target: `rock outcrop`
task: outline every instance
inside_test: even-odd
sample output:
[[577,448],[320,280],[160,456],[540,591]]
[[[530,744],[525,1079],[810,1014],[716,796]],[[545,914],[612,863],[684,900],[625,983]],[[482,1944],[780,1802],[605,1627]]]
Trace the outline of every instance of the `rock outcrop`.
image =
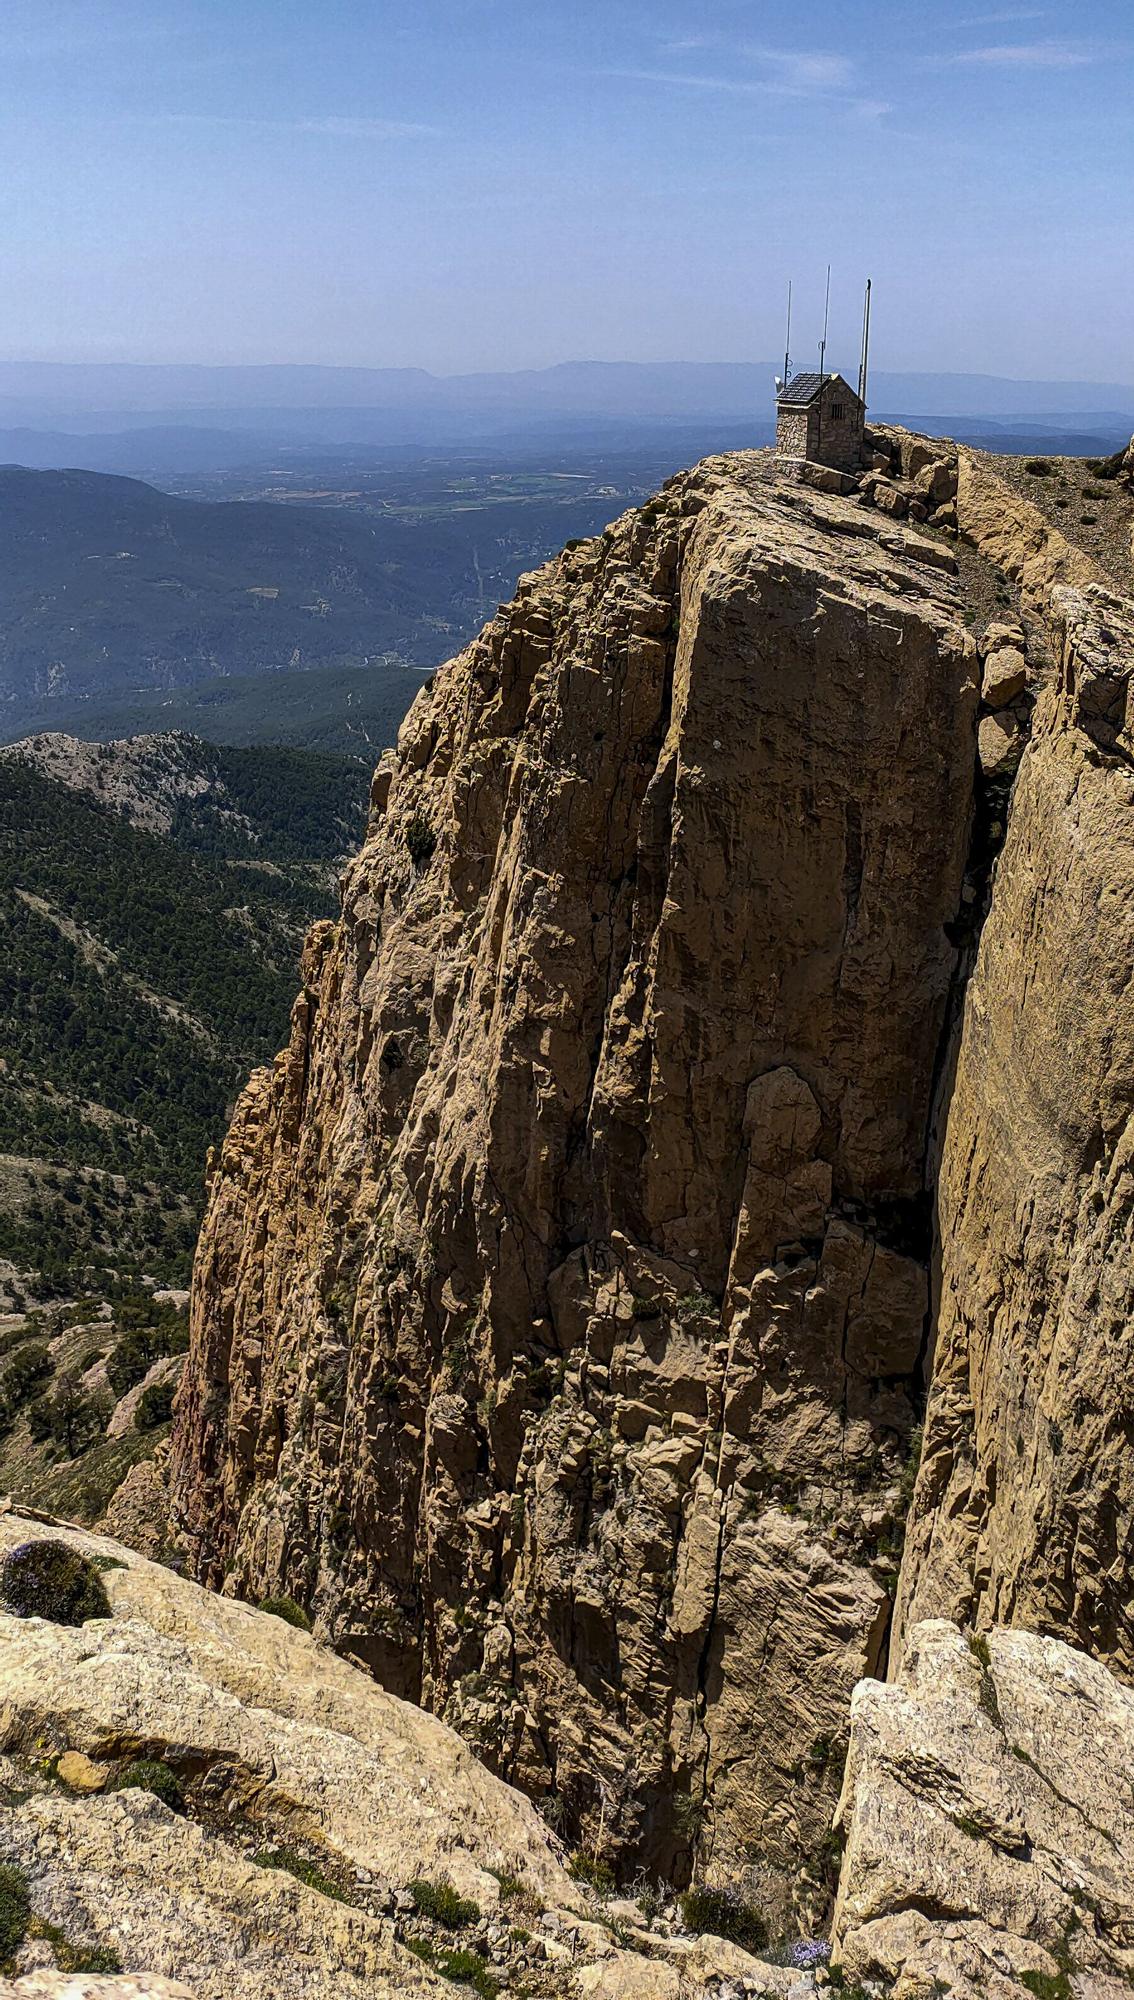
[[[324,1638],[394,1691],[444,1715],[568,1837],[621,1869],[739,1881],[778,1927],[822,1912],[835,1877],[830,1838],[853,1683],[886,1668],[888,1644],[927,1617],[1053,1632],[1134,1673],[1127,1546],[1134,1523],[1129,1372],[1134,905],[1130,696],[1134,612],[1054,522],[949,442],[878,430],[865,479],[779,477],[760,454],[712,461],[530,579],[470,650],[435,675],[376,774],[367,841],[344,879],[342,919],[311,934],[289,1048],[249,1084],[212,1172],[172,1458],[173,1519],[196,1575],[234,1595],[299,1599]],[[933,1374],[893,1632],[891,1612],[929,1374]]]
[[[783,1991],[786,1975],[719,1937],[648,1931],[636,1904],[621,1904],[617,1927],[567,1873],[561,1848],[530,1802],[493,1776],[444,1723],[392,1696],[279,1617],[216,1596],[103,1538],[11,1513],[0,1516],[0,1591],[9,1594],[10,1555],[31,1545],[91,1563],[103,1614],[66,1625],[62,1600],[43,1594],[41,1616],[0,1615],[0,1910],[11,1950],[11,1880],[16,1869],[28,1904],[10,1992],[27,2000],[295,2000],[380,2000],[450,1993],[463,1972],[486,1997],[507,1983],[539,2000],[615,2000],[637,1993],[664,2000]],[[120,1967],[116,1974],[71,1969],[94,1959]]]
[[56,1971],[31,1973],[12,1981],[0,1978],[0,2000],[195,2000],[187,1987],[158,1975],[95,1975],[69,1974]]
[[909,1620],[940,1615],[979,1625],[1013,1623],[1062,1635],[1134,1675],[1134,1628],[1129,1551],[1134,1522],[1134,1393],[1129,1362],[1134,1218],[1134,1012],[1134,740],[1131,726],[1134,608],[1096,587],[1052,592],[1062,654],[1059,682],[1043,693],[1013,795],[1007,835],[967,997],[936,1196],[941,1243],[934,1368],[923,1455],[902,1571]]
[[946,1993],[958,2000],[1024,2000],[1025,1994],[1076,1995],[1081,2000],[1122,2000],[1134,1978],[1134,1696],[1096,1662],[1058,1641],[998,1628],[977,1641],[943,1620],[916,1626],[895,1685],[864,1681],[852,1697],[850,1750],[839,1816],[846,1844],[834,1925],[833,1954],[849,1982],[875,1981],[896,2000]]
[[248,1085],[213,1173],[194,1282],[192,1353],[179,1403],[172,1486],[196,1575],[243,1595],[285,1591],[312,1609],[317,1630],[394,1690],[444,1712],[573,1837],[672,1876],[690,1860],[748,1867],[764,1907],[823,1902],[849,1691],[884,1649],[926,1327],[929,1116],[951,999],[979,888],[967,878],[980,666],[950,545],[847,498],[775,481],[762,458],[739,456],[680,477],[646,508],[533,576],[468,652],[435,675],[376,774],[368,840],[345,878],[342,920],[311,935],[289,1049]]

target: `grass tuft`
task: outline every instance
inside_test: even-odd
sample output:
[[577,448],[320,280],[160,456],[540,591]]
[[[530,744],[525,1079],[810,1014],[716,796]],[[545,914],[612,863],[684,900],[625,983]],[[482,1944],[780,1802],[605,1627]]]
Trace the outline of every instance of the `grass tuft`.
[[759,1910],[732,1889],[710,1888],[702,1885],[690,1888],[679,1899],[683,1921],[688,1929],[698,1934],[706,1932],[726,1939],[754,1953],[763,1948],[768,1942],[768,1926]]
[[342,1889],[313,1862],[296,1849],[285,1844],[260,1850],[252,1856],[254,1863],[260,1867],[286,1872],[305,1886],[330,1899],[346,1903],[349,1899]]
[[10,1961],[26,1935],[31,1911],[28,1879],[24,1870],[15,1864],[0,1864],[0,1963],[6,1964]]
[[267,1597],[261,1600],[258,1609],[278,1618],[295,1628],[309,1633],[312,1629],[312,1621],[306,1610],[293,1599],[285,1595]]
[[418,1912],[448,1929],[455,1930],[479,1920],[481,1913],[479,1905],[473,1900],[461,1897],[449,1881],[433,1882],[418,1878],[407,1885]]
[[115,1786],[116,1790],[138,1789],[148,1792],[174,1812],[184,1812],[184,1794],[181,1782],[176,1772],[165,1761],[154,1759],[141,1759],[130,1762],[119,1774]]
[[0,1602],[14,1615],[26,1618],[39,1617],[61,1625],[78,1626],[91,1619],[110,1618],[111,1607],[97,1567],[63,1541],[45,1538],[24,1542],[11,1551],[0,1566]]

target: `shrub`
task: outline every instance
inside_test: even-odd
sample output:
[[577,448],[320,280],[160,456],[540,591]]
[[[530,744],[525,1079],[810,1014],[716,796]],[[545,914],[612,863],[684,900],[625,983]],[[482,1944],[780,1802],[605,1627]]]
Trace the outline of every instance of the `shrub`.
[[306,1886],[327,1897],[342,1902],[347,1902],[348,1898],[338,1885],[320,1869],[318,1865],[297,1850],[286,1845],[282,1845],[258,1851],[252,1858],[261,1867],[287,1872]]
[[702,1290],[696,1289],[681,1297],[677,1302],[676,1313],[679,1322],[686,1323],[704,1317],[715,1317],[719,1311],[717,1305],[712,1297]]
[[524,1885],[520,1878],[506,1871],[491,1869],[488,1871],[494,1875],[498,1883],[501,1900],[508,1900],[524,1894]]
[[421,813],[416,813],[407,824],[405,836],[407,848],[415,868],[421,868],[427,865],[435,851],[437,843],[434,831],[428,820]]
[[19,1348],[0,1380],[0,1404],[7,1413],[14,1414],[26,1405],[52,1376],[54,1365],[47,1344],[34,1342]]
[[29,1936],[43,1940],[50,1945],[58,1970],[67,1974],[112,1974],[121,1972],[123,1968],[118,1954],[107,1946],[74,1944],[61,1928],[40,1917],[33,1917],[29,1926]]
[[177,1812],[184,1810],[184,1795],[180,1779],[167,1763],[155,1759],[134,1760],[122,1770],[116,1781],[116,1790],[141,1789],[151,1794],[171,1810]]
[[407,1885],[419,1913],[452,1930],[478,1921],[481,1913],[478,1904],[470,1899],[462,1898],[448,1880],[434,1883],[418,1878]]
[[312,1622],[306,1610],[289,1596],[270,1596],[260,1601],[259,1609],[282,1620],[291,1626],[309,1633],[312,1628]]
[[437,1971],[447,1979],[467,1985],[483,2000],[495,2000],[499,1992],[499,1985],[478,1953],[465,1949],[439,1951],[433,1962]]
[[69,1963],[62,1969],[75,1974],[115,1974],[123,1971],[122,1961],[112,1947],[94,1946],[87,1948],[75,1947],[69,1955]]
[[1020,1983],[1039,2000],[1070,2000],[1072,1990],[1068,1975],[1064,1970],[1055,1975],[1049,1975],[1036,1971],[1025,1971],[1019,1975]]
[[907,1513],[911,1504],[921,1462],[924,1440],[923,1427],[919,1425],[914,1428],[910,1435],[908,1456],[899,1478],[899,1508],[903,1516]]
[[9,1962],[25,1937],[30,1917],[30,1897],[26,1874],[19,1866],[0,1863],[0,1962]]
[[688,1888],[679,1899],[683,1921],[688,1929],[697,1933],[705,1932],[725,1938],[752,1952],[758,1951],[766,1945],[768,1937],[767,1924],[757,1908],[746,1901],[734,1890],[701,1886]]
[[62,1541],[40,1539],[21,1544],[6,1556],[0,1569],[0,1600],[8,1610],[19,1617],[40,1617],[62,1625],[78,1626],[90,1619],[111,1617],[111,1607],[96,1566]]
[[571,1878],[591,1888],[601,1895],[611,1894],[616,1886],[612,1868],[604,1861],[578,1850],[571,1858],[568,1869]]
[[136,1429],[145,1431],[166,1424],[171,1420],[175,1385],[169,1382],[157,1382],[147,1387],[140,1398],[135,1412],[134,1423]]
[[1051,477],[1054,469],[1048,461],[1036,458],[1026,460],[1024,470],[1033,477]]

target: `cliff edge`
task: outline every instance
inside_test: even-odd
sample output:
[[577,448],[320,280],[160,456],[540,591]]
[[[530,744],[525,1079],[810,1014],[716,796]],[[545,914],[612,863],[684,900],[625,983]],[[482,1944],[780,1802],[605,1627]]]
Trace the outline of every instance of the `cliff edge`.
[[286,1592],[311,1609],[318,1633],[394,1691],[443,1714],[568,1837],[625,1871],[726,1874],[776,1919],[819,1920],[838,1864],[831,1840],[854,1683],[885,1669],[925,1393],[933,1376],[896,1629],[928,1615],[1040,1625],[1128,1667],[1126,1284],[1131,1001],[1125,817],[1130,613],[1082,549],[949,442],[876,431],[870,474],[784,476],[764,453],[710,460],[529,579],[470,649],[435,675],[376,774],[366,843],[344,878],[342,919],[311,934],[288,1049],[249,1083],[212,1171],[171,1471],[176,1513],[195,1575],[240,1596]]

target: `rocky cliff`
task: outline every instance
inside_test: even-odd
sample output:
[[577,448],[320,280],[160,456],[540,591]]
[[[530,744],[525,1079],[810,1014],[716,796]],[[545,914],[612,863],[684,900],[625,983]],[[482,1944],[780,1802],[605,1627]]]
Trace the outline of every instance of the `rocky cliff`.
[[929,1112],[967,910],[979,665],[950,548],[836,496],[769,479],[767,460],[713,461],[532,579],[468,652],[438,674],[376,776],[369,837],[345,881],[342,922],[312,935],[289,1050],[248,1087],[215,1170],[195,1281],[193,1361],[179,1421],[175,1476],[198,1574],[246,1593],[286,1589],[312,1607],[320,1627],[394,1689],[442,1709],[575,1835],[670,1873],[699,1845],[820,1893],[849,1690],[885,1645],[900,1501],[926,1328]]
[[[1122,1234],[1125,939],[1114,855],[1126,765],[1121,611],[1086,558],[971,459],[937,443],[879,434],[868,481],[788,482],[762,454],[711,461],[532,578],[468,651],[435,676],[376,775],[367,841],[343,882],[343,918],[311,935],[288,1049],[248,1086],[212,1173],[172,1468],[176,1511],[197,1575],[242,1596],[285,1590],[311,1608],[319,1632],[397,1691],[444,1713],[571,1838],[623,1868],[728,1870],[772,1913],[824,1905],[852,1684],[884,1667],[919,1413],[934,1352],[938,1362],[903,1595],[914,1611],[1033,1621],[1120,1649],[1041,1569],[1041,1539],[1090,1548],[1091,1602],[1121,1623],[1118,1492],[1120,1272],[1106,1276],[1099,1248]],[[1038,682],[1038,729],[1016,788],[968,1002],[964,988]],[[1040,1502],[1031,1484],[1059,1453],[1055,1435],[1074,1444]],[[1094,1359],[1077,1375],[1071,1352],[1089,1319]]]
[[941,1271],[933,1382],[904,1576],[911,1617],[941,1612],[979,1626],[1009,1622],[1065,1636],[1134,1675],[1134,1628],[1129,1551],[1134,1522],[1134,1391],[1130,1367],[1134,1182],[1134,770],[1130,678],[1134,663],[1134,607],[1096,590],[1055,589],[1053,605],[1061,642],[1060,679],[1040,700],[1031,743],[1013,793],[1008,831],[967,1003],[947,1121],[938,1193]]

